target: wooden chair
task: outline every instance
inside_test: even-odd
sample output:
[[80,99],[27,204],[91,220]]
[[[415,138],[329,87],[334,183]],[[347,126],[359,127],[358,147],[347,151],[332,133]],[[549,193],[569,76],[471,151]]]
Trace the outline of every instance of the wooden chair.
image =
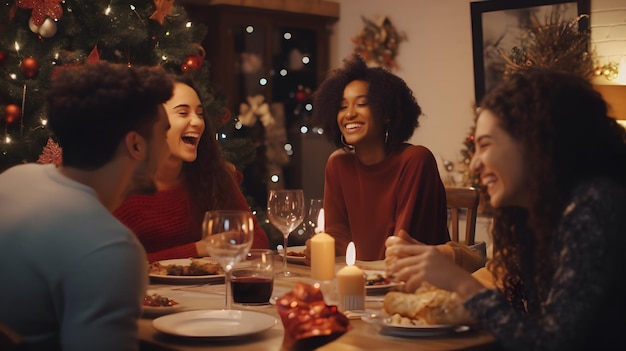
[[10,327],[4,324],[0,323],[0,350],[20,350],[22,346],[22,340],[19,334],[14,330]]
[[[460,242],[466,245],[471,246],[475,244],[475,238],[476,222],[479,200],[479,190],[473,187],[446,187],[447,206],[450,212],[449,216],[451,233],[450,233],[452,241]],[[466,214],[465,227],[465,240],[461,242],[459,235],[459,214],[460,210],[465,210]]]

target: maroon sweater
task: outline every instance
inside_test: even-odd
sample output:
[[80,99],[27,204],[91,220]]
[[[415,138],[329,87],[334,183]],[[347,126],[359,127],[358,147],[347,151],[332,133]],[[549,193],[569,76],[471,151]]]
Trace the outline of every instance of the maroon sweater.
[[[133,231],[146,250],[149,262],[168,259],[193,257],[199,255],[194,243],[202,238],[201,227],[193,225],[187,191],[181,186],[175,188],[158,192],[153,195],[133,195],[126,199],[119,208],[114,211],[114,215],[123,223]],[[256,216],[253,216],[255,226],[253,248],[269,248],[269,243],[266,233],[258,224]],[[236,198],[237,206],[236,210],[249,210],[249,206],[234,180],[232,192]]]
[[325,172],[324,208],[325,212],[325,230],[336,239],[336,252],[338,256],[344,255],[348,242],[354,241],[358,260],[380,260],[385,258],[385,239],[403,228],[414,238],[425,244],[442,244],[450,241],[447,225],[447,210],[445,189],[440,177],[435,158],[426,147],[407,144],[401,151],[391,154],[378,164],[367,166],[362,164],[352,152],[337,150],[329,157]]

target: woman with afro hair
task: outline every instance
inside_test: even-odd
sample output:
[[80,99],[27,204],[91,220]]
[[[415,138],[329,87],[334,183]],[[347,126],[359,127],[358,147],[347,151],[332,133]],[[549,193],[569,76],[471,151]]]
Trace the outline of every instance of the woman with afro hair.
[[325,172],[324,208],[325,212],[325,231],[335,238],[337,255],[342,255],[350,241],[355,243],[358,260],[380,260],[384,258],[386,237],[401,233],[425,244],[443,244],[450,240],[447,225],[446,193],[438,171],[436,160],[431,151],[423,146],[407,144],[408,140],[418,126],[418,119],[422,113],[412,91],[402,79],[382,68],[369,67],[357,53],[345,60],[343,68],[333,71],[314,93],[314,119],[323,129],[328,140],[338,148],[329,157]]

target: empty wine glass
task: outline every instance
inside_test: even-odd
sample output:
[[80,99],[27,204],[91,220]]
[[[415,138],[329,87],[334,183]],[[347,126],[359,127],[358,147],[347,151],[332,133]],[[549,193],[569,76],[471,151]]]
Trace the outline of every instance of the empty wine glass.
[[306,219],[306,224],[310,229],[311,235],[315,234],[318,223],[319,215],[320,211],[323,207],[323,199],[316,199],[314,198],[309,200],[309,205],[307,214]]
[[253,242],[254,224],[252,212],[244,211],[219,210],[217,211],[206,211],[203,223],[203,240],[209,255],[221,265],[225,272],[225,280],[226,296],[225,304],[227,309],[231,309],[231,287],[230,283],[231,279],[231,271],[235,263],[242,261],[246,256]]
[[304,193],[302,189],[279,189],[277,190],[270,190],[268,198],[267,211],[268,217],[271,223],[282,233],[284,238],[283,255],[283,276],[297,276],[294,273],[287,270],[287,254],[288,238],[289,234],[303,222],[305,209]]

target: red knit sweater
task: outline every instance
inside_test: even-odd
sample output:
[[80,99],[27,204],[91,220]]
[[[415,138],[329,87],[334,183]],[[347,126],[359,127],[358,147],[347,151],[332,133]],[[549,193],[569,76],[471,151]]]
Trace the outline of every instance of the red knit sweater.
[[[133,195],[126,199],[119,208],[114,211],[114,215],[123,223],[133,231],[145,248],[150,262],[168,259],[199,256],[194,243],[202,238],[201,227],[193,226],[188,194],[183,185],[175,188],[158,192],[153,195]],[[253,248],[269,248],[269,243],[266,233],[258,224],[256,217],[253,217],[255,226]],[[235,195],[238,210],[250,210],[246,200],[234,181],[231,193]]]
[[450,238],[447,227],[447,210],[445,189],[440,177],[435,158],[426,147],[407,145],[402,151],[389,155],[378,164],[367,166],[362,164],[353,153],[337,150],[330,156],[326,166],[324,202],[325,218],[325,231],[336,238],[336,255],[343,255],[349,242],[354,241],[358,260],[380,260],[385,258],[385,241],[387,237],[395,234],[398,230],[403,229],[420,242],[433,245],[446,243]]

